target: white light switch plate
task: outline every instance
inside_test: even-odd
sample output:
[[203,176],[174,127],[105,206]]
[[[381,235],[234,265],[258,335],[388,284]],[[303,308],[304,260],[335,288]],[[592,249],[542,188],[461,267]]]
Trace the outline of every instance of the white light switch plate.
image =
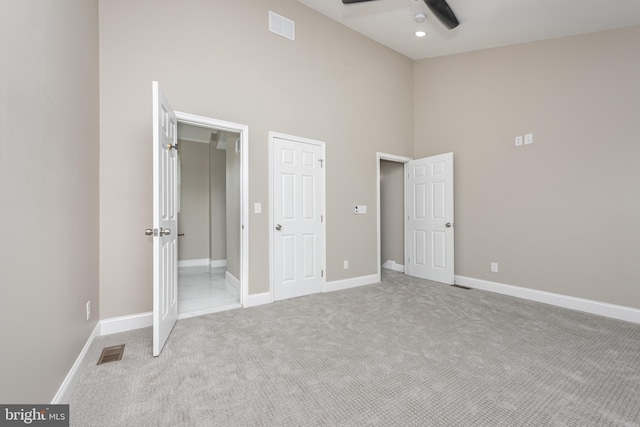
[[261,203],[256,202],[255,204],[254,202],[254,213],[259,214],[263,211],[262,210]]
[[525,145],[532,144],[533,142],[533,133],[527,133],[529,134],[525,134],[524,139],[524,143]]

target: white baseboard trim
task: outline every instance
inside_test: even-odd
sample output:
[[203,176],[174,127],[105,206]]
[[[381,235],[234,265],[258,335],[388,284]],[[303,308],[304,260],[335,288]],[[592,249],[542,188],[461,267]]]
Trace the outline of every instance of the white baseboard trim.
[[210,260],[210,267],[213,268],[222,267],[226,267],[227,265],[227,261],[226,259],[224,260]]
[[101,335],[107,335],[139,329],[153,326],[153,312],[146,312],[143,313],[106,319],[100,321],[101,327]]
[[92,344],[95,338],[101,335],[101,329],[100,322],[98,322],[86,342],[71,368],[62,383],[52,401],[51,404],[65,404],[69,403],[72,394],[79,380],[78,374],[84,365],[85,359]]
[[199,259],[183,260],[179,260],[178,263],[178,268],[186,267],[205,266],[209,266],[211,261],[207,258],[208,259]]
[[383,268],[392,270],[403,273],[405,272],[405,266],[397,263],[395,261],[391,260],[387,260],[381,267]]
[[228,271],[226,271],[225,274],[225,278],[226,282],[232,286],[239,292],[240,290],[240,280],[238,279],[232,274]]
[[378,283],[380,282],[380,276],[377,274],[372,274],[374,275],[362,276],[353,278],[327,282],[324,288],[324,292],[329,292],[347,289],[367,285]]
[[460,285],[534,301],[585,312],[635,323],[640,323],[640,309],[622,306],[591,300],[527,288],[456,275],[455,278],[455,283]]
[[272,297],[271,292],[263,292],[265,293],[253,294],[248,295],[244,304],[245,308],[249,307],[253,307],[266,304],[272,303],[274,302]]

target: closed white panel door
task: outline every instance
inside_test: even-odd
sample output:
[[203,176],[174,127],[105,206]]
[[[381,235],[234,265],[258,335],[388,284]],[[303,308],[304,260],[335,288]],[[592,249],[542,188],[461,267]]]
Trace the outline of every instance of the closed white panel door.
[[406,238],[407,246],[407,274],[413,276],[449,284],[454,284],[454,253],[453,152],[441,155],[410,161],[406,165],[407,182],[405,186],[406,190],[407,212],[407,234]]
[[178,206],[177,181],[178,177],[177,164],[177,121],[175,113],[160,90],[157,82],[153,82],[153,242],[153,356],[159,355],[177,319],[177,216]]
[[323,146],[275,137],[273,141],[273,234],[274,299],[278,300],[321,292],[324,281],[323,267],[324,255],[324,228],[323,221],[324,199]]

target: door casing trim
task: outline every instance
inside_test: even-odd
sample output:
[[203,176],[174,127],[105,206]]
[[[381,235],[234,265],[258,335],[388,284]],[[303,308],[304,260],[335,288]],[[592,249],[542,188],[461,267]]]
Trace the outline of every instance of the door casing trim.
[[[380,198],[381,194],[380,181],[380,162],[383,160],[406,164],[414,158],[378,152],[376,154],[376,203],[377,225],[377,251],[376,260],[378,281],[381,281],[381,211]],[[406,213],[406,194],[405,190],[406,182],[406,166],[403,181],[403,188],[404,210]],[[402,221],[405,225],[403,239],[405,243],[405,257],[407,252],[406,243],[406,221]]]

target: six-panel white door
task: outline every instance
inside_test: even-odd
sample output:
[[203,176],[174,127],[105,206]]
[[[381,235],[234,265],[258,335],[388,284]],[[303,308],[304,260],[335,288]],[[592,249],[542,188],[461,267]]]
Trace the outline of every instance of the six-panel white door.
[[411,161],[406,163],[405,170],[407,179],[405,187],[406,191],[407,215],[407,247],[406,274],[417,277],[449,284],[454,284],[454,249],[453,152],[440,155]]
[[153,250],[153,356],[159,356],[177,319],[177,213],[178,208],[177,179],[177,121],[175,113],[159,88],[158,82],[153,81],[153,88]]
[[324,227],[323,220],[324,200],[323,145],[294,141],[274,136],[273,141],[273,238],[274,300],[278,300],[321,292],[324,281],[323,267],[324,255]]

